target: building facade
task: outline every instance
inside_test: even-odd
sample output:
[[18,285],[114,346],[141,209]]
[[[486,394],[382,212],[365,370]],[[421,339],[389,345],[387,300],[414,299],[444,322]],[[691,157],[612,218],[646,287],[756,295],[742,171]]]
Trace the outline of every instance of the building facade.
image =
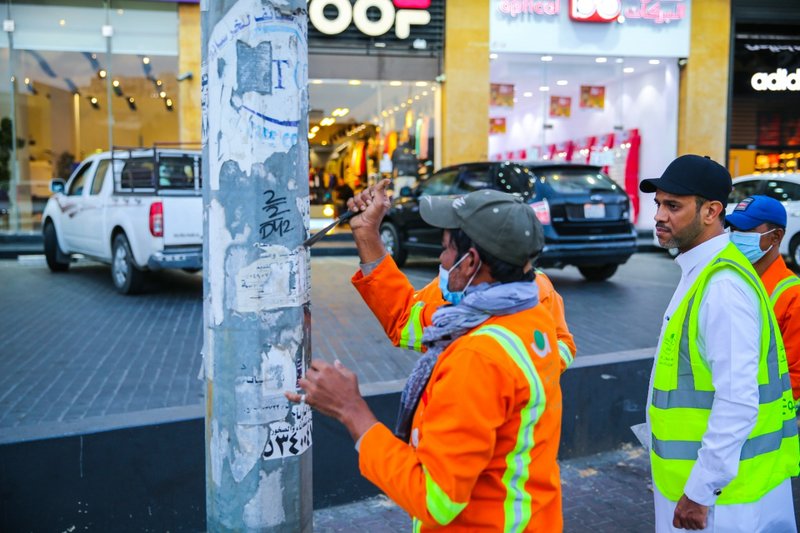
[[[794,169],[794,101],[798,8],[780,0],[672,0],[668,2],[543,0],[309,0],[309,172],[313,203],[335,202],[335,187],[358,188],[383,175],[410,185],[434,169],[464,161],[493,159],[564,160],[601,164],[627,190],[637,208],[637,227],[652,227],[652,202],[638,194],[638,180],[657,174],[678,153],[701,153],[729,163],[734,176],[765,167]],[[200,6],[198,0],[177,1],[109,0],[13,0],[5,4],[0,49],[0,123],[0,232],[37,232],[51,177],[66,177],[75,163],[89,154],[116,146],[150,146],[159,142],[193,143],[200,140]],[[283,66],[275,63],[273,75],[278,80]],[[759,89],[750,82],[759,74]]]

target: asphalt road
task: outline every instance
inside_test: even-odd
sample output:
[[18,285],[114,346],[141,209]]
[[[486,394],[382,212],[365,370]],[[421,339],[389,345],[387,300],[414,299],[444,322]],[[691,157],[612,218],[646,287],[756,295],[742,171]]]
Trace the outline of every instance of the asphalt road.
[[[67,274],[50,274],[41,257],[22,260],[0,260],[0,430],[11,431],[16,427],[202,403],[204,386],[198,377],[201,366],[202,330],[202,275],[165,271],[151,276],[145,294],[129,298],[115,293],[107,266],[89,262],[76,263]],[[576,269],[545,270],[565,300],[568,323],[576,338],[579,357],[652,347],[656,344],[660,319],[679,277],[679,269],[666,254],[636,254],[609,282],[585,283]],[[417,358],[413,352],[391,347],[379,325],[348,281],[358,264],[355,257],[320,257],[312,259],[312,344],[315,357],[331,361],[337,358],[356,372],[362,385],[405,379]],[[415,287],[421,287],[436,275],[438,263],[428,260],[410,261],[404,270]]]

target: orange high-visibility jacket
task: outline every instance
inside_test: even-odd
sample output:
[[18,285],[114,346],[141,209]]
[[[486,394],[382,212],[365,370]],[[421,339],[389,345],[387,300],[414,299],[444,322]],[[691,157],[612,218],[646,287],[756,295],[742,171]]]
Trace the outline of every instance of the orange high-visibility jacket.
[[786,265],[782,257],[778,257],[761,276],[762,281],[769,295],[784,343],[794,399],[800,399],[800,279]]
[[[563,527],[559,470],[556,459],[559,444],[562,409],[560,384],[561,360],[557,344],[556,327],[550,312],[542,305],[512,315],[493,317],[452,343],[438,358],[413,419],[410,444],[398,439],[384,424],[376,424],[361,437],[359,461],[361,472],[414,518],[414,531],[497,531],[560,532]],[[383,305],[372,307],[384,325],[408,309],[415,296],[413,287],[390,259],[356,283],[370,285],[368,292]]]
[[[386,283],[383,273],[390,271],[402,274],[390,256],[386,256],[370,276],[363,276],[360,270],[353,276],[352,282],[368,306],[378,318],[387,335],[395,346],[420,351],[424,351],[421,341],[423,329],[431,324],[434,312],[440,307],[448,303],[443,297],[440,289],[438,276],[426,286],[411,296],[407,301],[405,306],[393,305],[390,312],[386,308],[386,294],[391,294],[380,290],[373,290],[375,283]],[[536,280],[539,290],[539,302],[549,310],[555,322],[558,340],[558,350],[562,360],[561,366],[562,372],[570,366],[576,353],[576,345],[566,323],[563,301],[561,297],[555,290],[549,278],[542,271],[537,271]],[[403,274],[403,281],[407,283]]]

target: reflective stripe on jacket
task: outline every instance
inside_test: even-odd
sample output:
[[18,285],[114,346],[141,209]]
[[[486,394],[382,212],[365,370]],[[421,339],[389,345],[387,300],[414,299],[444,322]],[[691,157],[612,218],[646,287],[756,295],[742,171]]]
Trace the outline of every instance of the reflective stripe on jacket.
[[794,399],[800,399],[800,280],[786,265],[782,257],[778,256],[760,277],[771,299],[772,307],[778,322],[785,348]]
[[[415,291],[389,255],[368,276],[364,276],[360,270],[353,276],[352,282],[368,306],[378,318],[385,332],[395,346],[420,351],[424,350],[421,341],[423,329],[432,323],[433,313],[440,307],[448,303],[442,296],[438,276],[421,290]],[[549,278],[542,272],[537,270],[536,281],[539,291],[539,302],[549,310],[555,322],[558,341],[558,351],[562,361],[562,371],[569,367],[576,355],[576,346],[567,326],[562,298],[555,290]],[[387,301],[387,295],[391,295],[391,301]]]
[[[359,462],[362,474],[379,487],[414,518],[416,531],[461,531],[558,532],[562,530],[560,479],[556,460],[561,426],[560,358],[554,321],[543,305],[511,315],[491,318],[482,325],[456,340],[439,356],[413,419],[411,444],[397,439],[385,425],[377,424],[363,435],[360,445]],[[398,278],[406,279],[398,270],[394,275],[384,275],[372,290],[380,293],[384,306],[375,312],[381,323],[390,323],[394,299],[403,294]]]
[[651,402],[649,409],[652,432],[651,462],[654,482],[660,492],[670,500],[679,501],[697,458],[714,400],[714,390],[711,373],[698,347],[699,308],[704,290],[712,275],[722,269],[731,269],[742,277],[758,294],[762,315],[761,346],[758,375],[759,391],[759,410],[756,424],[741,451],[738,473],[717,499],[717,504],[736,504],[756,501],[787,478],[797,474],[800,455],[798,450],[797,427],[785,353],[768,297],[752,266],[730,243],[700,274],[671,317],[664,333],[656,365]]

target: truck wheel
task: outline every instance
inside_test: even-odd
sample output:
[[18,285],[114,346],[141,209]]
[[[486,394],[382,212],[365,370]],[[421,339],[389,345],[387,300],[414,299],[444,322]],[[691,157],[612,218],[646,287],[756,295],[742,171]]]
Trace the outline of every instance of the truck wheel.
[[380,237],[388,254],[390,255],[398,266],[403,266],[407,257],[407,252],[402,245],[399,237],[399,233],[395,226],[390,222],[384,222],[380,227]]
[[607,265],[593,266],[584,266],[578,267],[578,269],[585,279],[593,282],[604,281],[612,277],[618,268],[618,264],[605,264]]
[[70,263],[70,258],[68,254],[63,254],[60,250],[57,236],[55,228],[52,222],[47,222],[43,233],[45,258],[49,269],[53,272],[65,272],[69,269]]
[[138,269],[134,263],[128,240],[124,234],[120,234],[114,237],[111,269],[113,282],[116,289],[123,294],[135,294],[141,291],[143,285],[145,274],[143,271]]

